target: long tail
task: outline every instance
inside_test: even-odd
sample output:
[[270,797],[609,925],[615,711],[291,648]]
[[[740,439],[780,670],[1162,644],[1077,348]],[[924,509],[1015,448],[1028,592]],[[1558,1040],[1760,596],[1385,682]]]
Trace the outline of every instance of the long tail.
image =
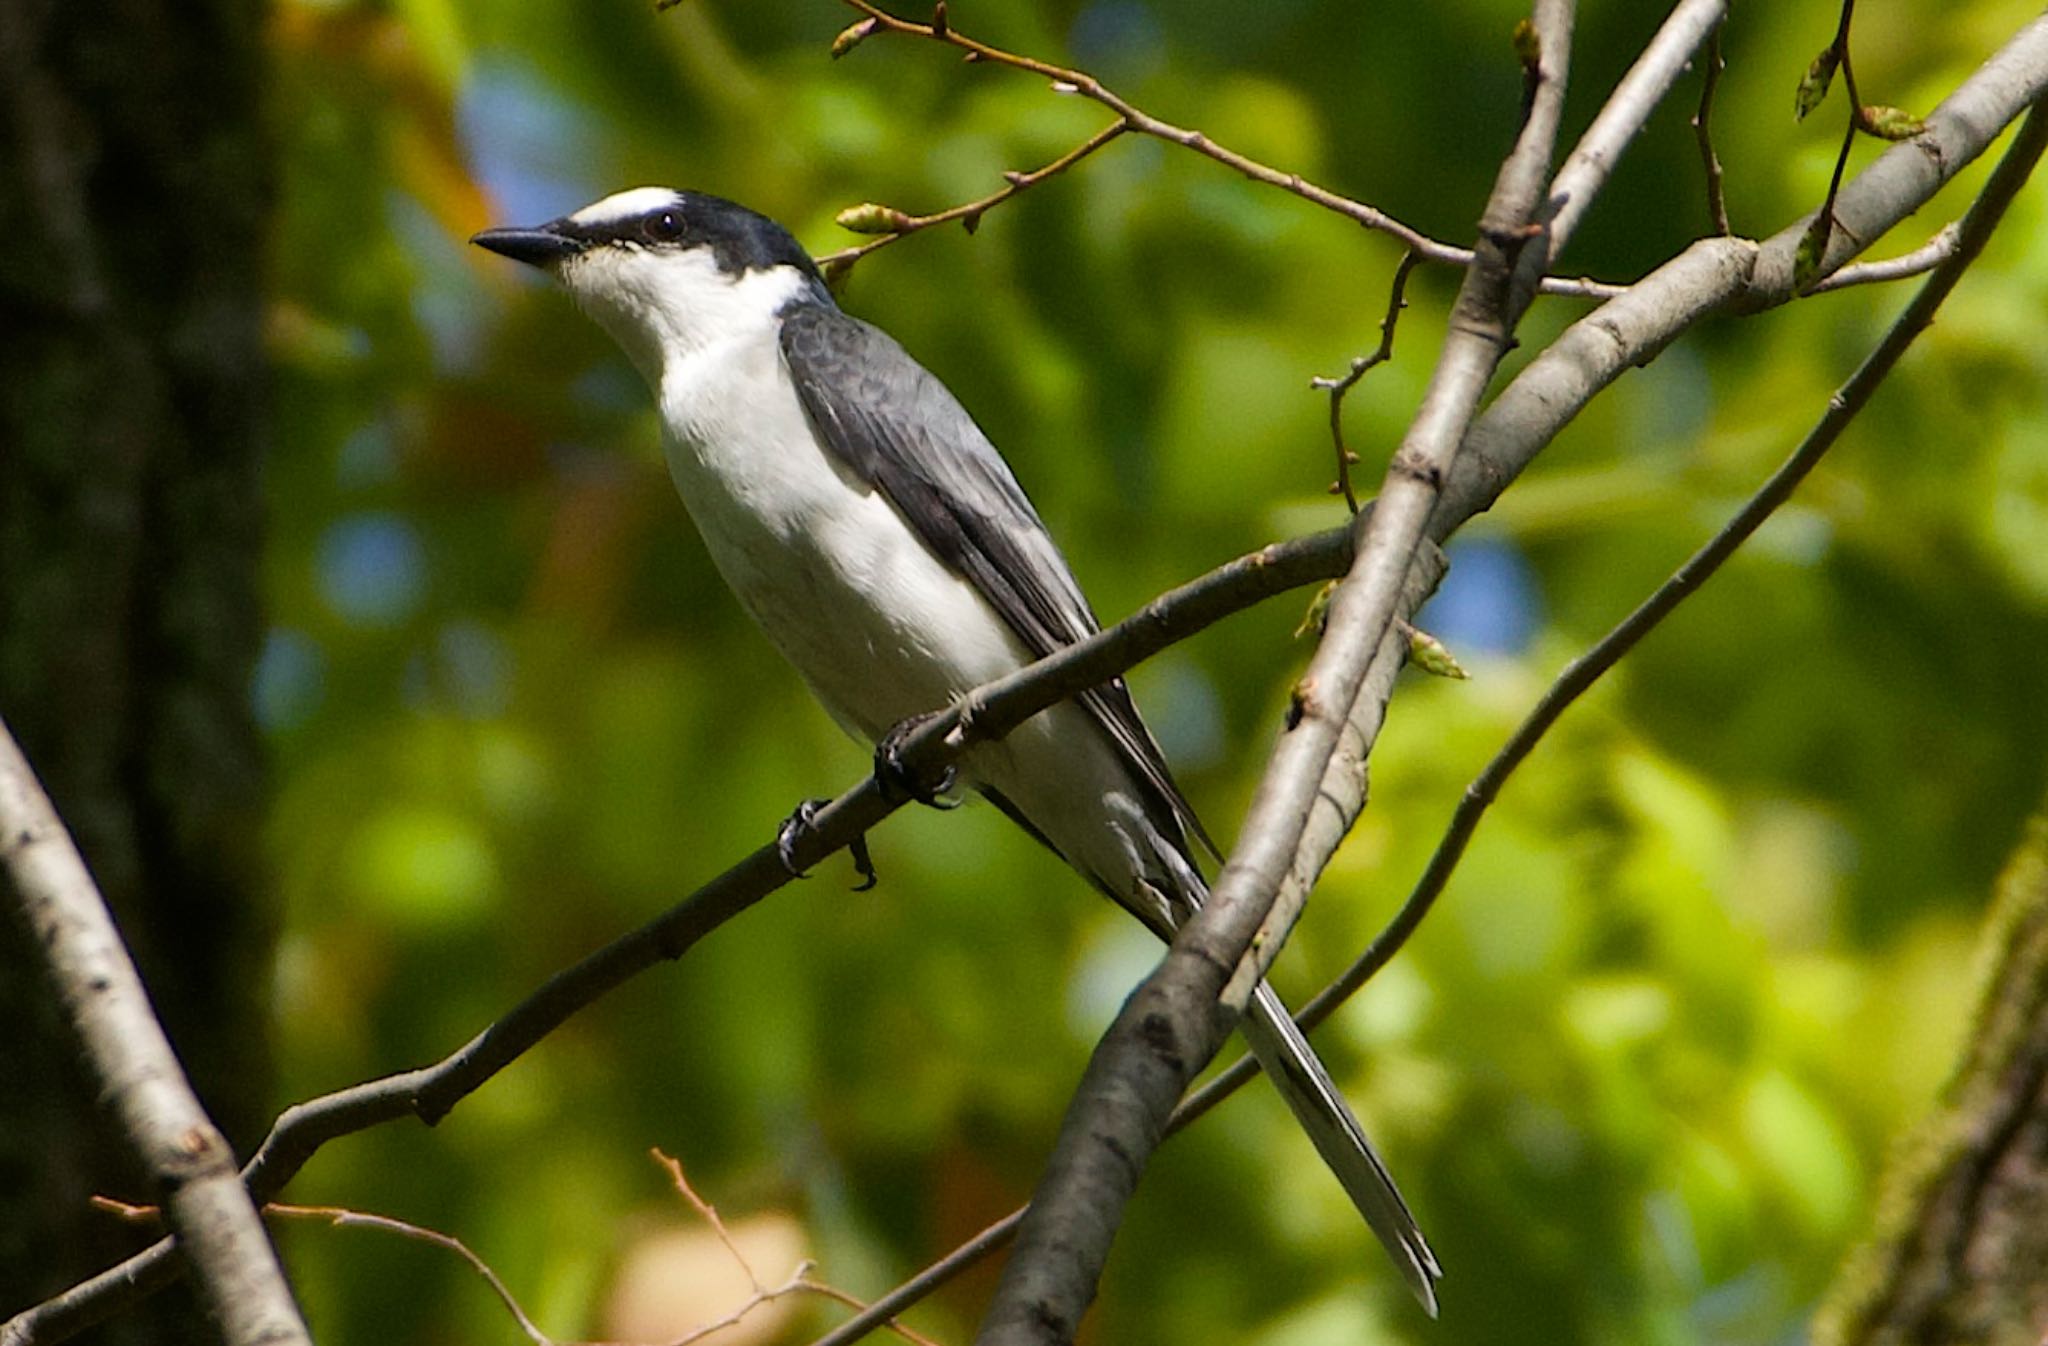
[[1433,1318],[1438,1314],[1435,1283],[1442,1273],[1431,1248],[1385,1167],[1320,1060],[1273,989],[1261,981],[1241,1023],[1241,1031],[1253,1053],[1324,1160],[1382,1244],[1422,1306]]
[[[1435,1287],[1441,1268],[1388,1171],[1323,1064],[1272,987],[1261,980],[1239,1026],[1251,1050],[1328,1167],[1382,1244],[1425,1311],[1435,1318],[1438,1309]],[[1164,882],[1144,880],[1138,890],[1158,894],[1161,907],[1152,911],[1136,900],[1117,899],[1169,941],[1178,922],[1205,904],[1209,890],[1177,832],[1153,821],[1145,834]]]
[[[1439,1310],[1434,1286],[1442,1269],[1393,1180],[1322,1063],[1271,986],[1261,980],[1239,1027],[1248,1045],[1329,1168],[1384,1247],[1423,1308],[1434,1318]],[[1106,796],[1105,806],[1125,809],[1123,836],[1142,839],[1153,861],[1129,887],[1109,881],[1053,842],[1009,797],[985,783],[979,787],[994,804],[1041,843],[1054,850],[1162,939],[1170,941],[1177,924],[1206,903],[1209,887],[1189,855],[1182,828],[1173,811],[1161,803],[1155,815],[1142,809],[1143,792]]]

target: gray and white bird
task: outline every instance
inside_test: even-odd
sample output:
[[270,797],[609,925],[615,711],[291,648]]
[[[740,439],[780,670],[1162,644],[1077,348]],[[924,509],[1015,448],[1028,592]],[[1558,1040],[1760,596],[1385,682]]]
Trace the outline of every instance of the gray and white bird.
[[[670,473],[718,569],[749,613],[842,728],[869,745],[979,686],[1095,632],[1099,624],[1066,562],[1008,466],[954,395],[886,333],[839,310],[809,254],[774,221],[716,196],[643,186],[536,227],[488,229],[474,243],[548,272],[617,340],[657,397]],[[973,748],[961,764],[962,779],[1164,939],[1208,893],[1190,850],[1190,837],[1210,843],[1120,679],[1039,714],[1002,740]],[[1323,1066],[1271,988],[1262,983],[1242,1024],[1248,1044],[1423,1306],[1434,1314],[1438,1264],[1394,1183]]]

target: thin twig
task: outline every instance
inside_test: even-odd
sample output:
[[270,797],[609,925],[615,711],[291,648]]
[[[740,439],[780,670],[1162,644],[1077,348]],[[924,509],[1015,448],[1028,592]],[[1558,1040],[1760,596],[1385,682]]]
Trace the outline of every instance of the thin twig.
[[[1299,173],[1285,172],[1217,142],[1201,131],[1175,125],[1138,108],[1088,73],[989,45],[963,34],[949,22],[922,23],[898,17],[868,0],[843,0],[884,31],[941,42],[964,51],[970,61],[994,64],[1035,74],[1050,81],[1055,92],[1088,98],[1117,114],[1119,128],[1175,144],[1229,167],[1249,179],[1282,190],[1396,239],[1428,262],[1462,267],[1470,265],[1473,251],[1428,236],[1374,206],[1307,180]],[[1591,279],[1544,276],[1541,281],[1541,293],[1578,298],[1611,298],[1627,287]],[[988,207],[980,202],[954,208],[963,214]]]
[[815,258],[830,282],[845,276],[859,259],[919,231],[958,219],[972,233],[984,213],[1026,190],[1072,167],[1130,129],[1128,121],[1120,117],[1064,154],[1035,171],[1005,173],[1006,186],[987,196],[928,215],[900,215],[893,219],[894,228],[867,242]]
[[718,1240],[739,1266],[748,1279],[751,1288],[758,1294],[763,1290],[760,1280],[733,1238],[714,1206],[699,1194],[688,1181],[680,1162],[655,1147],[649,1153],[667,1173],[678,1192],[711,1229]]
[[1899,256],[1846,266],[1812,286],[1806,294],[1815,295],[1859,285],[1892,282],[1928,272],[1954,254],[1959,236],[1959,224],[1951,222],[1918,248]]
[[1802,252],[1816,268],[1826,254],[1834,231],[1840,226],[1835,214],[1835,205],[1857,135],[1863,128],[1861,99],[1855,83],[1850,52],[1850,36],[1855,0],[1842,0],[1837,32],[1829,49],[1842,80],[1849,105],[1849,115],[1826,194],[1802,242]]
[[1394,272],[1387,309],[1380,323],[1380,343],[1370,354],[1353,358],[1347,373],[1341,376],[1312,378],[1310,382],[1311,389],[1328,391],[1329,397],[1329,418],[1337,472],[1331,491],[1342,495],[1351,514],[1356,516],[1359,507],[1351,479],[1350,467],[1360,459],[1346,446],[1342,426],[1342,407],[1347,394],[1369,370],[1391,359],[1396,325],[1400,314],[1406,307],[1405,290],[1409,275],[1422,259],[1414,251],[1404,254]]
[[[270,1202],[263,1207],[264,1215],[284,1219],[317,1220],[337,1228],[362,1228],[386,1232],[446,1250],[459,1256],[487,1285],[533,1346],[627,1346],[616,1342],[558,1342],[536,1324],[507,1285],[483,1257],[457,1237],[398,1218],[344,1207]],[[740,1322],[760,1305],[800,1293],[815,1295],[855,1309],[868,1319],[871,1307],[848,1292],[814,1278],[815,1263],[801,1259],[787,1279],[774,1286],[765,1285],[713,1208],[690,1187],[676,1161],[657,1150],[654,1157],[668,1170],[678,1190],[707,1222],[747,1279],[750,1291],[743,1301],[722,1316],[693,1328],[664,1346],[688,1346]],[[161,1225],[161,1209],[95,1195],[90,1202],[95,1208],[132,1223]],[[883,1326],[914,1346],[939,1346],[935,1341],[884,1314],[869,1321],[868,1330]]]
[[1708,210],[1715,234],[1725,237],[1732,233],[1725,196],[1724,171],[1713,145],[1710,122],[1713,99],[1725,63],[1721,42],[1724,24],[1717,27],[1709,39],[1703,61],[1703,77],[1698,107],[1691,120],[1702,161]]
[[1467,787],[1442,838],[1410,896],[1388,926],[1351,967],[1304,1010],[1303,1019],[1350,996],[1388,962],[1414,932],[1447,883],[1478,824],[1508,778],[1565,710],[1701,586],[1783,505],[1869,401],[1981,251],[2048,144],[2048,113],[2034,110],[1958,228],[1955,245],[1888,330],[1884,338],[1830,400],[1812,430],[1729,522],[1593,647],[1565,667],[1492,760]]
[[1549,259],[1554,261],[1567,248],[1579,224],[1627,150],[1640,138],[1646,124],[1689,67],[1694,56],[1725,21],[1729,0],[1680,0],[1606,99],[1551,181],[1548,207]]

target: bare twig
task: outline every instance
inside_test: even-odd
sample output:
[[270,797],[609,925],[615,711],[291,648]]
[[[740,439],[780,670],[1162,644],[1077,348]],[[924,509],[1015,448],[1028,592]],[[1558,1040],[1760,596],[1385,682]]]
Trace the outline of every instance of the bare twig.
[[533,1346],[557,1346],[556,1341],[536,1325],[495,1270],[460,1238],[397,1218],[374,1213],[333,1206],[298,1205],[272,1202],[263,1207],[266,1214],[280,1218],[324,1222],[336,1228],[362,1228],[391,1233],[452,1252],[464,1261],[486,1284]]
[[311,1342],[253,1202],[237,1176],[233,1152],[204,1111],[149,1003],[147,992],[82,857],[5,724],[0,722],[0,854],[23,920],[40,952],[83,1064],[166,1206],[169,1225],[197,1276],[205,1305],[231,1346]]
[[1492,760],[1466,788],[1443,837],[1409,897],[1389,925],[1350,968],[1302,1012],[1304,1020],[1351,995],[1389,961],[1419,925],[1449,879],[1477,825],[1507,779],[1568,707],[1700,587],[1784,504],[1866,404],[1975,259],[2048,144],[2048,116],[2036,108],[1957,229],[1954,246],[1870,354],[1829,401],[1815,427],[1729,522],[1593,647],[1565,667]]
[[[813,1279],[814,1264],[801,1261],[788,1279],[774,1287],[766,1287],[715,1209],[690,1185],[679,1162],[657,1149],[651,1154],[669,1175],[678,1192],[708,1225],[747,1279],[752,1292],[747,1299],[719,1319],[700,1326],[669,1345],[687,1346],[737,1323],[759,1305],[800,1291],[817,1294],[865,1313],[870,1307],[846,1292]],[[878,1316],[874,1326],[885,1327],[914,1346],[937,1346],[932,1340],[895,1321],[893,1313]]]
[[1578,224],[1626,149],[1639,137],[1646,122],[1686,70],[1695,52],[1717,31],[1727,15],[1728,0],[1681,0],[1605,101],[1601,109],[1559,169],[1551,185],[1553,213],[1549,221],[1549,256],[1554,260],[1568,246]]
[[[1464,267],[1471,263],[1472,251],[1430,237],[1376,207],[1311,182],[1298,173],[1282,171],[1218,143],[1201,131],[1175,125],[1138,108],[1088,73],[999,48],[966,36],[948,21],[922,23],[897,17],[868,0],[843,0],[882,31],[941,42],[963,50],[970,61],[984,62],[1032,73],[1050,81],[1055,92],[1085,97],[1118,114],[1117,128],[1175,144],[1216,161],[1250,179],[1294,195],[1396,239],[1427,262]],[[1610,298],[1626,287],[1587,278],[1543,277],[1542,293],[1579,298]],[[988,208],[985,202],[954,208],[964,214]]]
[[[1796,257],[1808,225],[1801,220],[1759,244],[1736,238],[1702,238],[1609,303],[1582,318],[1523,368],[1474,424],[1428,531],[1440,541],[1490,504],[1591,400],[1624,372],[1643,364],[1709,314],[1757,312],[1795,299]],[[1879,238],[1920,208],[1985,150],[2012,121],[2048,92],[2048,16],[2029,22],[1953,91],[1928,117],[1924,131],[1910,143],[1894,145],[1843,187],[1834,212],[1852,227],[1835,236],[1819,265],[1824,277],[1854,259],[1862,245],[1854,240]]]
[[1709,216],[1715,233],[1725,237],[1732,233],[1726,202],[1723,167],[1714,148],[1711,133],[1711,109],[1720,76],[1725,66],[1721,43],[1722,29],[1718,26],[1709,38],[1703,62],[1703,77],[1698,107],[1691,121],[1701,157]]
[[655,1147],[650,1153],[657,1163],[664,1168],[678,1192],[711,1229],[718,1240],[746,1275],[752,1289],[758,1293],[762,1290],[761,1281],[737,1245],[714,1206],[696,1192],[687,1179],[680,1162]]
[[821,256],[815,259],[829,281],[836,283],[862,258],[919,231],[956,220],[961,221],[971,234],[984,214],[1022,192],[1062,172],[1110,143],[1130,128],[1126,120],[1119,118],[1064,154],[1035,171],[1005,173],[1006,186],[987,196],[928,215],[913,216],[895,212],[889,216],[890,230],[867,242]]
[[1859,285],[1891,282],[1928,272],[1954,254],[1959,236],[1959,224],[1951,222],[1918,248],[1895,257],[1846,266],[1811,287],[1806,294],[1815,295]]
[[1406,306],[1405,290],[1409,275],[1422,259],[1412,251],[1404,254],[1393,275],[1387,309],[1380,323],[1380,341],[1376,349],[1367,355],[1353,358],[1347,373],[1341,376],[1312,378],[1310,382],[1311,389],[1327,391],[1329,395],[1329,420],[1335,455],[1337,476],[1331,490],[1342,495],[1351,514],[1356,515],[1359,507],[1351,480],[1350,467],[1360,460],[1345,444],[1342,426],[1342,406],[1348,393],[1368,371],[1392,358],[1395,332],[1399,316]]

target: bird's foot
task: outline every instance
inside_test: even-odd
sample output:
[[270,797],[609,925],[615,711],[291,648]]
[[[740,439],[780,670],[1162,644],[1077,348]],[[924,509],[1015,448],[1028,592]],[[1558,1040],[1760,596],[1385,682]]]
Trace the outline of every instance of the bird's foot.
[[933,778],[930,773],[920,771],[904,760],[904,750],[909,739],[941,711],[906,718],[890,729],[877,746],[874,756],[874,772],[877,785],[886,801],[897,803],[912,801],[943,810],[957,807],[960,801],[941,798],[955,784],[956,768],[947,766]]
[[[801,879],[808,876],[795,862],[795,850],[805,832],[813,826],[818,813],[830,801],[816,798],[803,800],[778,829],[776,840],[777,856],[785,871],[795,878]],[[869,891],[877,885],[878,877],[863,833],[849,844],[848,850],[861,881],[853,887],[855,892]]]

